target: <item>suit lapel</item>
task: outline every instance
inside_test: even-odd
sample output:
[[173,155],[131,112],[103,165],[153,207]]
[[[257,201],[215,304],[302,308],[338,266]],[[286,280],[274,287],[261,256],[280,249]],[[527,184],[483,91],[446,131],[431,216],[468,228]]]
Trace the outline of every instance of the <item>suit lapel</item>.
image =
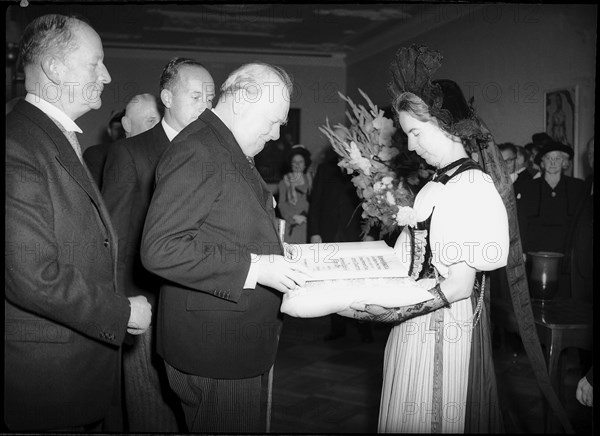
[[146,144],[148,148],[147,157],[151,167],[156,167],[158,161],[167,147],[169,146],[170,142],[160,122],[147,132],[148,134],[147,138],[149,139]]
[[44,130],[50,140],[55,146],[58,152],[55,159],[66,172],[86,193],[92,202],[98,212],[97,217],[99,224],[105,228],[114,242],[112,245],[112,250],[115,261],[116,261],[117,246],[116,242],[118,239],[110,221],[109,214],[105,207],[100,193],[91,175],[87,169],[81,162],[67,138],[60,129],[50,118],[37,108],[29,103],[25,102],[21,102],[14,110],[18,110],[35,124]]
[[250,164],[231,132],[213,112],[207,109],[202,114],[200,118],[212,128],[220,142],[230,153],[233,165],[251,187],[258,201],[269,217],[275,233],[279,235],[273,204],[273,197],[262,177],[253,165]]

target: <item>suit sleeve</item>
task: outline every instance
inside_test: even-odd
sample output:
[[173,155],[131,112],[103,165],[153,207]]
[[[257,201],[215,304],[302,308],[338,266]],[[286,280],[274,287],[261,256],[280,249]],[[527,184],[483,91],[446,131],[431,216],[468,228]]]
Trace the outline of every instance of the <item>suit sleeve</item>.
[[[76,266],[64,259],[78,246],[77,235],[75,229],[73,242],[57,240],[54,230],[54,208],[60,205],[53,204],[48,185],[50,173],[42,171],[43,167],[33,155],[18,145],[7,144],[6,170],[5,285],[5,298],[14,305],[96,339],[118,346],[124,339],[130,312],[128,300],[122,295],[115,293],[112,281],[106,282],[93,281],[83,275]],[[103,332],[113,332],[109,336]],[[79,210],[72,213],[83,213]]]
[[[142,263],[146,269],[168,280],[193,289],[217,295],[215,290],[226,288],[231,290],[228,300],[237,301],[241,295],[242,289],[250,268],[250,257],[232,256],[231,247],[221,246],[223,238],[227,237],[226,226],[227,217],[225,212],[215,211],[215,204],[234,201],[223,191],[226,180],[231,174],[227,166],[227,157],[208,143],[199,143],[195,140],[172,143],[162,156],[156,171],[156,186],[146,218],[142,239],[141,252]],[[243,213],[236,204],[231,204],[226,211]],[[214,228],[216,222],[224,228],[218,230]]]
[[117,267],[118,287],[124,292],[126,284],[124,279],[127,259],[135,255],[136,247],[132,247],[128,239],[133,208],[136,201],[135,197],[136,193],[137,180],[135,163],[128,149],[122,143],[110,144],[108,152],[103,175],[102,195],[110,215],[112,223],[117,232],[118,238],[118,262]]

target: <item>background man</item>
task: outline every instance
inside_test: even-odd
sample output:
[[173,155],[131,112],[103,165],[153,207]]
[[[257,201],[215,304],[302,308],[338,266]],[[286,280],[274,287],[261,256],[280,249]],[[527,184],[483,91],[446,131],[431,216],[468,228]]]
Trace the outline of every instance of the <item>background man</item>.
[[516,169],[517,151],[515,144],[509,142],[505,143],[497,144],[500,151],[508,172],[513,183],[516,181],[517,177]]
[[156,187],[145,223],[141,249],[142,262],[149,270],[166,279],[161,286],[158,314],[158,352],[165,360],[170,384],[181,400],[189,430],[193,432],[264,432],[266,420],[266,375],[274,363],[281,326],[280,293],[304,284],[306,272],[284,258],[273,206],[273,198],[252,162],[252,158],[261,151],[267,141],[278,139],[280,126],[287,121],[292,81],[284,70],[264,64],[247,64],[234,71],[222,85],[219,101],[215,109],[203,112],[199,119],[184,129],[163,154],[156,171]]
[[157,104],[155,96],[148,93],[144,93],[133,97],[128,103],[121,121],[125,133],[125,137],[128,138],[138,135],[152,128],[160,121],[161,117]]
[[5,356],[4,416],[6,425],[12,430],[99,431],[114,398],[119,398],[120,346],[127,331],[133,334],[144,333],[150,322],[150,306],[144,296],[126,298],[116,286],[117,239],[103,201],[82,159],[81,150],[75,134],[81,131],[74,121],[90,110],[101,107],[100,93],[112,79],[103,63],[102,43],[97,33],[81,19],[59,15],[46,15],[36,19],[26,27],[21,41],[20,54],[24,66],[27,95],[7,117],[6,154]]
[[[328,147],[325,153],[323,162],[319,165],[314,180],[310,206],[308,216],[307,231],[310,243],[356,242],[362,240],[361,202],[349,174],[337,165],[339,158],[332,147]],[[333,313],[330,317],[330,332],[324,336],[324,340],[334,340],[346,336],[346,323],[352,320]],[[361,321],[355,321],[363,342],[374,342],[370,323]],[[344,136],[343,130],[339,129],[335,132],[340,138]],[[367,240],[373,240],[373,236],[369,235]]]
[[[160,116],[155,97],[147,93],[134,96],[128,103],[120,119],[120,124],[125,133],[126,138],[132,137],[150,129],[160,121]],[[110,145],[120,141],[114,141],[109,143],[101,144],[90,147],[84,152],[84,158],[100,189],[102,189],[103,183],[103,174],[108,152]]]
[[[207,69],[193,59],[175,58],[166,65],[162,73],[160,83],[160,93],[165,109],[164,119],[148,131],[110,145],[106,164],[102,192],[119,238],[118,280],[127,295],[143,294],[155,306],[159,289],[159,279],[144,269],[141,263],[139,250],[143,227],[154,187],[154,175],[158,161],[172,139],[183,126],[195,119],[207,108],[211,108],[214,91],[214,82]],[[179,432],[177,421],[181,408],[178,400],[169,389],[163,362],[156,353],[153,326],[146,335],[134,339],[132,346],[124,348],[125,397],[129,432]],[[129,122],[127,114],[123,119],[124,128],[131,126],[133,132],[141,126],[148,126],[150,118],[134,117]]]

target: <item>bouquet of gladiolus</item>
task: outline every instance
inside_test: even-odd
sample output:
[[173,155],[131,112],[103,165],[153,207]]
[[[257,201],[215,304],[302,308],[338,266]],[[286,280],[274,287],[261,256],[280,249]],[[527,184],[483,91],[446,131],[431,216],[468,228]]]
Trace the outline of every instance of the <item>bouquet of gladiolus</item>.
[[349,128],[337,123],[332,129],[327,119],[325,125],[319,128],[329,140],[335,151],[341,158],[338,165],[353,175],[352,180],[362,201],[362,216],[365,221],[363,229],[366,234],[373,226],[379,226],[381,236],[391,233],[400,226],[410,225],[414,226],[416,222],[414,210],[412,208],[415,196],[408,185],[405,177],[399,175],[395,168],[395,158],[401,152],[393,142],[392,137],[396,131],[393,120],[385,117],[383,111],[379,109],[360,88],[359,92],[368,104],[368,109],[361,105],[357,105],[349,98],[339,93],[340,97],[347,102],[352,112],[345,111],[350,124]]

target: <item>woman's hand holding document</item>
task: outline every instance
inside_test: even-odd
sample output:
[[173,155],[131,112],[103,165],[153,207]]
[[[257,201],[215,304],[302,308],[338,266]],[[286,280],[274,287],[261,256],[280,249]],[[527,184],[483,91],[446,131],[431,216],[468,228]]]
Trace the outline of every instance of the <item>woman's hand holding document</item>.
[[416,281],[408,277],[405,262],[383,241],[371,242],[315,244],[301,244],[293,246],[291,257],[294,261],[298,261],[310,271],[312,278],[308,279],[304,287],[295,289],[284,294],[281,311],[291,316],[307,318],[324,316],[333,313],[343,312],[354,303],[376,304],[385,307],[397,307],[415,304],[433,298],[427,290],[435,285],[434,279]]

